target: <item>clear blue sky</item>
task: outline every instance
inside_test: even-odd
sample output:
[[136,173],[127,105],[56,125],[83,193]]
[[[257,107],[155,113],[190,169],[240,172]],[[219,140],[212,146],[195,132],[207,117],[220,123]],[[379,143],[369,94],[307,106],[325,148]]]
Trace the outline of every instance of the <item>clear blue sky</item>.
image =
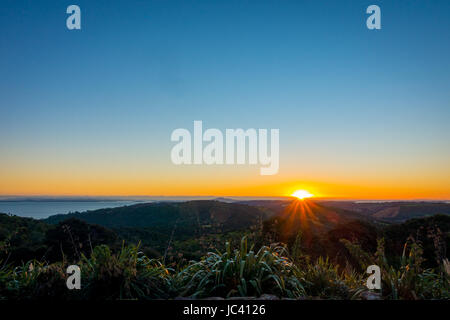
[[[442,171],[450,160],[450,1],[212,1],[98,1],[38,1],[2,0],[0,7],[0,172],[8,175],[10,181],[25,181],[16,171],[38,177],[38,172],[53,173],[43,163],[76,171],[82,160],[91,157],[93,166],[115,158],[115,168],[148,164],[150,176],[153,163],[163,170],[170,170],[170,133],[177,127],[192,127],[192,120],[203,120],[206,127],[229,128],[280,128],[281,166],[289,168],[302,161],[315,164],[320,157],[324,170],[339,181],[338,164],[343,161],[359,163],[366,174],[381,160],[384,171],[391,164],[400,170],[402,162],[417,159],[409,168],[416,171],[435,166],[442,166],[441,174],[450,179],[450,171]],[[66,7],[71,4],[80,5],[82,13],[82,31],[69,31],[66,27]],[[382,14],[382,31],[367,30],[365,9],[372,4],[380,5]],[[0,193],[20,192],[20,188],[0,187]],[[304,171],[295,174],[300,180]]]

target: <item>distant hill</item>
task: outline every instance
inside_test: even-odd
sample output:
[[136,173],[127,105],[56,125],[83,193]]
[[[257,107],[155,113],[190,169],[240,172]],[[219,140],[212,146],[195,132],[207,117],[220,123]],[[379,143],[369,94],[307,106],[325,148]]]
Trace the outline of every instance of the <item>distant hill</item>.
[[112,229],[119,237],[133,243],[141,242],[145,247],[151,248],[161,255],[166,251],[174,247],[181,248],[185,256],[191,257],[195,253],[207,248],[199,248],[197,240],[202,239],[203,246],[207,246],[214,238],[226,236],[233,232],[245,233],[262,226],[263,221],[273,215],[272,211],[266,209],[243,204],[227,203],[211,200],[196,200],[198,201],[148,203],[62,215],[51,216],[44,221],[50,224],[56,224],[73,218]]
[[296,234],[300,229],[304,233],[322,233],[330,230],[337,225],[356,220],[368,220],[368,218],[355,212],[339,208],[333,208],[327,207],[310,200],[295,200],[288,202],[271,202],[263,203],[261,202],[258,204],[275,210],[276,214],[266,222],[266,227],[269,223],[277,226],[277,229],[288,237],[291,234]]
[[438,214],[446,215],[450,215],[450,204],[441,202],[365,202],[343,201],[328,201],[320,203],[324,206],[331,208],[339,208],[356,212],[367,217],[389,222],[403,222],[410,219],[431,216]]
[[112,208],[62,215],[55,215],[46,219],[45,222],[52,224],[71,218],[75,218],[89,223],[96,224],[111,228],[129,227],[171,229],[175,224],[179,228],[195,233],[201,233],[202,230],[217,232],[224,232],[246,228],[259,223],[271,215],[270,211],[247,205],[242,204],[228,203],[210,200],[199,200],[197,201],[158,203],[148,203]]
[[249,200],[245,201],[240,201],[236,203],[242,204],[264,208],[269,210],[275,214],[281,214],[285,209],[287,207],[292,203],[292,200]]
[[222,202],[229,203],[233,203],[238,201],[231,198],[230,198],[219,197],[212,200]]

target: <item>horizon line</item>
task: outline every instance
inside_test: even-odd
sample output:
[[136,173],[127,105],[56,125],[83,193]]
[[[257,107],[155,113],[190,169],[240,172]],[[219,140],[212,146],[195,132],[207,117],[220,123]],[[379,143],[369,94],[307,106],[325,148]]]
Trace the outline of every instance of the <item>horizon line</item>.
[[[0,195],[0,201],[23,200],[27,199],[40,200],[58,199],[77,200],[93,200],[120,201],[131,200],[141,201],[146,199],[151,200],[156,200],[159,198],[165,199],[170,198],[176,199],[177,198],[182,198],[186,200],[197,198],[202,198],[205,200],[213,200],[219,198],[234,200],[232,198],[239,199],[270,200],[286,200],[296,198],[291,196],[253,196],[249,195],[245,196],[229,195]],[[434,201],[441,202],[449,202],[450,199],[442,198],[413,198],[409,199],[405,198],[363,198],[341,197],[322,197],[318,196],[309,198],[310,200],[327,201],[353,201],[384,202],[418,202],[423,201],[430,202]]]

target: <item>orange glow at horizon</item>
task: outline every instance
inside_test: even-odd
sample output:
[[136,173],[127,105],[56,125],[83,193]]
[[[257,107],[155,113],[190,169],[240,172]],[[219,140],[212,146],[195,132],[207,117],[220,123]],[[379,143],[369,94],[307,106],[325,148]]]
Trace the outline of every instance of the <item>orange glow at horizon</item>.
[[419,199],[442,200],[450,200],[450,177],[444,173],[439,176],[428,179],[409,176],[399,178],[391,175],[371,177],[354,176],[324,177],[315,174],[305,177],[295,176],[292,171],[273,176],[258,176],[252,171],[245,168],[197,168],[190,170],[183,168],[174,168],[169,171],[163,166],[145,171],[131,166],[122,168],[122,166],[112,167],[104,166],[95,171],[86,162],[86,167],[78,168],[74,166],[69,169],[56,167],[44,167],[39,171],[24,167],[19,170],[8,170],[0,165],[0,195],[5,196],[205,196],[230,197],[237,196],[260,197],[291,197],[296,190],[306,190],[317,199],[380,200],[415,200]]
[[393,200],[401,199],[406,200],[424,199],[443,200],[450,200],[450,193],[443,190],[429,188],[422,186],[409,187],[386,185],[366,185],[330,184],[318,182],[307,182],[303,186],[297,182],[286,182],[266,184],[259,184],[249,181],[219,181],[212,185],[209,181],[196,180],[182,181],[169,177],[165,179],[159,178],[150,182],[143,179],[98,179],[48,179],[43,183],[44,179],[35,179],[31,181],[11,181],[7,184],[0,185],[0,195],[47,196],[229,196],[272,197],[291,197],[299,186],[313,194],[315,199],[328,198],[338,199]]

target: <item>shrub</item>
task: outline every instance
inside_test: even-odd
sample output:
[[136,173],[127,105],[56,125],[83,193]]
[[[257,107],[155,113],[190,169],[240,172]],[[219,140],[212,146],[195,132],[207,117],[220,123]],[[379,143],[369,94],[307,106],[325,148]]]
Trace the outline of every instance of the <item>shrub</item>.
[[362,291],[364,291],[362,277],[350,270],[339,273],[338,266],[331,263],[328,258],[319,257],[315,263],[308,263],[305,269],[301,270],[297,276],[303,278],[305,282],[305,289],[308,295],[322,298],[333,299],[352,299],[357,298]]
[[402,255],[399,259],[398,267],[389,264],[385,255],[384,248],[384,239],[379,239],[376,254],[371,255],[363,251],[358,245],[342,239],[342,241],[352,254],[358,258],[364,270],[371,264],[375,264],[379,266],[381,270],[381,280],[382,282],[381,289],[384,299],[449,299],[450,278],[448,274],[442,270],[446,267],[442,264],[439,266],[440,272],[433,269],[423,269],[422,266],[424,260],[422,256],[423,252],[421,245],[412,238],[409,238],[405,244]]
[[85,283],[83,290],[86,298],[95,299],[135,299],[168,298],[171,286],[171,279],[169,270],[156,260],[148,259],[143,253],[138,251],[138,247],[134,246],[126,247],[124,245],[118,254],[112,254],[109,247],[102,245],[95,248],[90,258],[83,257],[80,267],[82,272],[82,278]]
[[304,289],[299,279],[294,276],[296,268],[290,260],[285,257],[286,251],[285,247],[279,246],[263,246],[256,252],[248,246],[246,236],[241,241],[240,249],[232,250],[230,242],[226,242],[226,250],[222,253],[218,252],[209,254],[198,262],[193,262],[178,274],[178,281],[183,290],[180,294],[198,298],[212,296],[230,297],[235,296],[259,296],[264,293],[294,298],[304,295]]

